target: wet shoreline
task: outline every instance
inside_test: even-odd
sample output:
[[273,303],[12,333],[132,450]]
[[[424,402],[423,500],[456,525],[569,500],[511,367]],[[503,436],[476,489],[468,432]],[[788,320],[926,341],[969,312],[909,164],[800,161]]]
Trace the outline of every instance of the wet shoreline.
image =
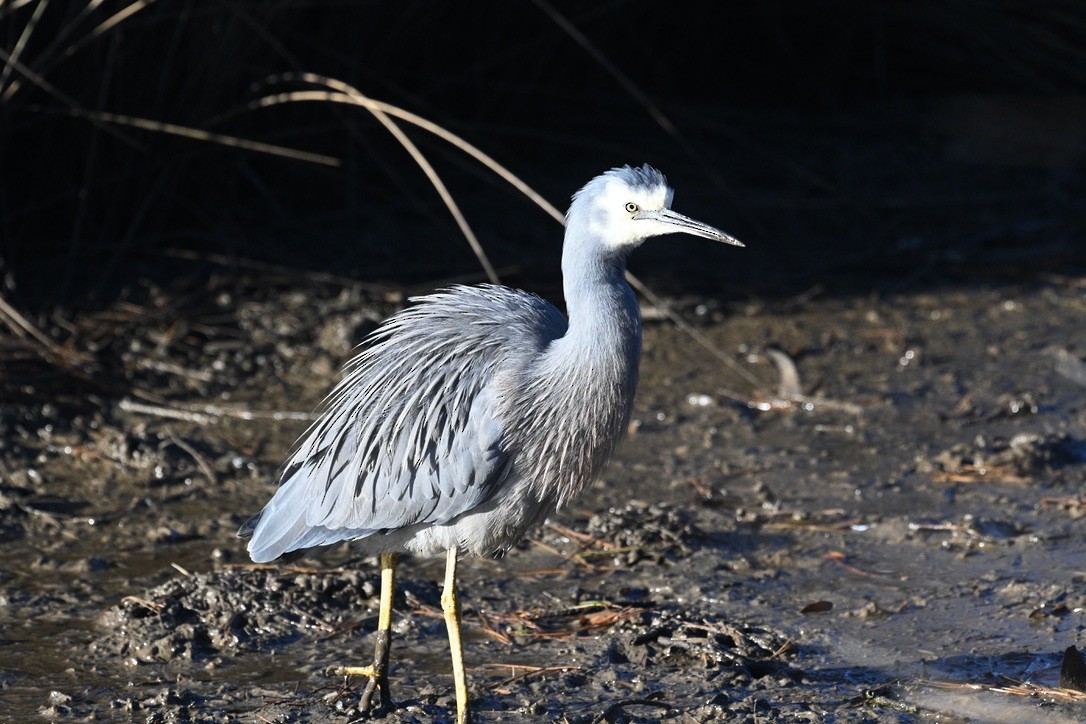
[[[793,721],[1018,717],[1038,721],[1075,721],[1085,705],[1042,690],[1033,696],[994,690],[1012,681],[1056,688],[1062,649],[1082,642],[1086,449],[1086,379],[1077,378],[1086,287],[1079,278],[1052,276],[1037,284],[956,286],[879,296],[815,296],[801,301],[727,302],[701,331],[774,390],[781,371],[768,350],[781,350],[793,364],[807,404],[760,412],[725,395],[744,383],[679,331],[660,322],[646,327],[643,371],[630,436],[602,479],[569,509],[500,561],[466,560],[462,572],[469,672],[478,719],[488,721]],[[367,660],[376,612],[377,566],[344,550],[284,567],[250,567],[234,531],[266,497],[281,457],[307,422],[272,414],[312,410],[357,340],[396,305],[355,290],[279,286],[227,278],[193,304],[172,288],[70,320],[96,348],[97,373],[46,378],[30,363],[2,419],[0,530],[3,702],[13,717],[138,717],[156,721],[316,721],[355,718],[359,686],[326,673],[331,666]],[[439,720],[452,710],[452,690],[439,605],[440,560],[413,559],[402,566],[392,651],[393,721]]]

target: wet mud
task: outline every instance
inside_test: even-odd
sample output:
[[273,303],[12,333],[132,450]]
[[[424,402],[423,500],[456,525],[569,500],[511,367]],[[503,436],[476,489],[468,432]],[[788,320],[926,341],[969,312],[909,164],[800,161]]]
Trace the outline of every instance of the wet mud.
[[[1086,643],[1086,346],[1086,280],[1052,274],[1025,284],[981,283],[881,294],[738,300],[681,304],[702,333],[762,382],[760,391],[671,325],[647,323],[642,378],[629,437],[603,478],[573,505],[499,560],[464,560],[460,574],[470,684],[476,721],[1079,721],[1086,717],[1086,695],[1059,688],[1063,649]],[[136,289],[104,311],[55,317],[77,345],[51,354],[84,355],[74,366],[14,353],[7,358],[0,426],[0,706],[11,720],[88,718],[152,721],[349,721],[357,719],[361,682],[332,675],[330,668],[369,661],[377,610],[377,563],[343,549],[282,565],[251,566],[235,531],[271,494],[276,468],[358,339],[403,302],[398,293],[292,280],[228,277]],[[399,570],[391,659],[392,721],[447,721],[455,707],[439,596],[443,560],[405,558]]]

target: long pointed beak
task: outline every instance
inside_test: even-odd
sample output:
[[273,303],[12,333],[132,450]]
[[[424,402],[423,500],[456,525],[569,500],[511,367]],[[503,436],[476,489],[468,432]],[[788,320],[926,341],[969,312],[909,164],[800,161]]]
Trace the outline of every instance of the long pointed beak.
[[674,233],[685,233],[741,247],[746,246],[741,242],[720,230],[669,209],[660,209],[662,210],[642,211],[637,214],[635,218],[652,220],[673,228]]

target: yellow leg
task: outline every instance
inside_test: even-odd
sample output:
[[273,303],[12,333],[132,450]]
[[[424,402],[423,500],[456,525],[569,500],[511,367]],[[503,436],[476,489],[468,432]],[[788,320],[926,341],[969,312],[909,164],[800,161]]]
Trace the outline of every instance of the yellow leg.
[[381,574],[381,585],[378,626],[376,636],[374,657],[372,665],[360,667],[340,667],[336,672],[341,675],[352,675],[367,676],[369,680],[361,698],[360,707],[363,711],[369,710],[371,699],[375,689],[379,689],[382,709],[392,708],[387,676],[391,631],[392,604],[395,582],[396,554],[380,554]]
[[445,578],[441,601],[449,636],[457,706],[457,724],[469,724],[471,720],[468,704],[468,696],[460,631],[461,607],[456,591],[456,571],[458,550],[455,546],[448,551]]

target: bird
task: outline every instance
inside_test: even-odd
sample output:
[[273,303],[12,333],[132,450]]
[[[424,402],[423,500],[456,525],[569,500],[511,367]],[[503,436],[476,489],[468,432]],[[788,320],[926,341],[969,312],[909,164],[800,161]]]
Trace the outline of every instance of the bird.
[[318,551],[345,541],[360,553],[378,555],[381,571],[380,603],[373,664],[338,668],[338,673],[369,678],[358,706],[368,711],[376,688],[382,709],[393,707],[388,682],[391,612],[398,555],[447,555],[441,602],[450,642],[458,724],[471,721],[460,633],[460,603],[455,585],[459,555],[500,557],[528,531],[559,510],[601,473],[628,428],[638,377],[642,333],[638,302],[625,277],[627,255],[651,237],[677,232],[744,247],[734,236],[671,210],[674,193],[663,174],[649,165],[614,167],[591,180],[574,194],[567,213],[561,263],[566,314],[537,295],[493,284],[455,286],[409,300],[411,305],[388,318],[364,341],[282,467],[278,487],[266,506],[240,529],[253,562],[269,562],[289,554]]

